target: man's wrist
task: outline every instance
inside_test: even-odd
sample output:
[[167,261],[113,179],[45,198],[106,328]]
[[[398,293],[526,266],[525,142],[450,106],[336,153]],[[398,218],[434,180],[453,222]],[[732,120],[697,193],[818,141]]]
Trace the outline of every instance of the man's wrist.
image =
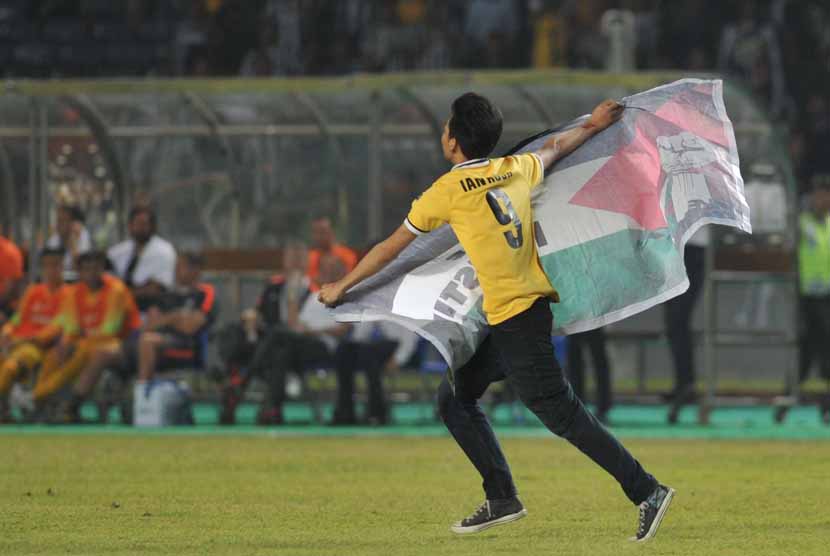
[[582,128],[588,135],[590,137],[603,130],[602,128],[596,124],[592,123],[589,118],[589,120],[582,124]]

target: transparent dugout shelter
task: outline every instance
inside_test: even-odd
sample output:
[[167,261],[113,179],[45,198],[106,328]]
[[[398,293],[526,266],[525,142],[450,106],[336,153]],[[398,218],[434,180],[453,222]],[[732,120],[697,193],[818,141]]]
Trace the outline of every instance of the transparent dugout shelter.
[[[414,73],[325,79],[42,81],[8,81],[0,95],[0,210],[11,225],[11,235],[28,248],[39,247],[54,227],[54,207],[67,199],[82,206],[95,245],[104,248],[125,237],[125,217],[133,202],[150,202],[158,211],[159,233],[181,249],[201,249],[208,255],[210,277],[219,287],[223,320],[232,319],[253,302],[265,276],[280,268],[279,248],[292,239],[306,239],[312,214],[323,213],[335,216],[339,238],[360,250],[400,225],[413,198],[449,167],[442,157],[439,138],[453,98],[472,89],[493,99],[505,115],[505,129],[496,153],[501,153],[527,137],[583,114],[604,98],[617,98],[688,76],[668,73],[616,74],[564,71]],[[779,347],[792,346],[797,295],[794,260],[797,204],[794,181],[783,139],[758,105],[738,84],[725,82],[725,105],[734,124],[745,180],[764,164],[783,206],[760,209],[776,211],[782,224],[752,236],[717,232],[710,250],[704,331],[709,402],[716,405],[720,378],[719,346],[739,343],[723,329],[729,319],[717,298],[733,287],[745,287],[741,279],[771,284],[786,310],[761,331],[747,327],[741,341],[755,337]],[[789,348],[781,360],[794,369],[795,357]],[[29,257],[30,268],[36,272],[36,257]],[[644,385],[645,361],[638,378]]]

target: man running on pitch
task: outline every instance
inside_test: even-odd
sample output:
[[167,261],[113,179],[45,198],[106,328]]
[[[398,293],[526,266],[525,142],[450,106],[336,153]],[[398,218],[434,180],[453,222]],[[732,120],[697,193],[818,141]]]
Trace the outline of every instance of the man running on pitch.
[[454,390],[446,377],[438,389],[439,410],[444,423],[483,478],[486,500],[473,514],[450,527],[457,534],[473,533],[525,517],[526,513],[517,493],[506,459],[488,421],[477,402],[491,382],[508,378],[524,404],[554,433],[568,440],[616,479],[629,499],[639,507],[639,527],[633,540],[644,541],[655,535],[675,491],[658,483],[620,443],[589,413],[575,396],[556,359],[551,343],[552,315],[548,305],[559,297],[541,268],[535,244],[530,198],[532,189],[544,181],[544,170],[620,119],[624,107],[609,99],[598,105],[585,125],[555,135],[537,152],[488,160],[502,133],[502,114],[485,98],[470,92],[456,99],[441,138],[444,157],[455,165],[416,200],[402,226],[368,253],[351,273],[336,283],[324,285],[318,297],[329,306],[336,305],[350,288],[376,273],[397,256],[415,237],[449,223],[474,266],[483,292],[483,306],[491,331],[469,362],[454,372]]

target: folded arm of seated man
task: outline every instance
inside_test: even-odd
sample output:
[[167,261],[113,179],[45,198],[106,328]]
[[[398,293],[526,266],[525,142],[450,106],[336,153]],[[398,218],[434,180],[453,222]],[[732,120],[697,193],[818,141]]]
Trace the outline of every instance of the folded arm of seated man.
[[167,369],[179,366],[192,366],[196,360],[199,347],[199,336],[214,322],[217,309],[214,286],[201,282],[201,273],[204,262],[200,254],[194,253],[183,253],[177,258],[176,269],[176,291],[159,298],[159,303],[148,311],[145,328],[138,338],[138,377],[140,381],[150,381],[159,369]]

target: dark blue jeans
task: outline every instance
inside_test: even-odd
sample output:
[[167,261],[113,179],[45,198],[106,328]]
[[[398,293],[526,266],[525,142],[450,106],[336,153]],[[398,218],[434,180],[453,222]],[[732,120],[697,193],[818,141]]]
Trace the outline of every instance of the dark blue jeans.
[[547,299],[539,299],[526,311],[492,327],[490,334],[470,361],[454,373],[455,391],[445,377],[438,391],[439,414],[452,435],[483,478],[483,486],[488,499],[512,498],[516,492],[509,466],[489,422],[477,402],[490,384],[507,378],[522,401],[551,432],[567,440],[613,476],[633,503],[640,504],[656,488],[657,482],[594,416],[589,413],[574,393],[555,357],[550,337],[552,318]]

